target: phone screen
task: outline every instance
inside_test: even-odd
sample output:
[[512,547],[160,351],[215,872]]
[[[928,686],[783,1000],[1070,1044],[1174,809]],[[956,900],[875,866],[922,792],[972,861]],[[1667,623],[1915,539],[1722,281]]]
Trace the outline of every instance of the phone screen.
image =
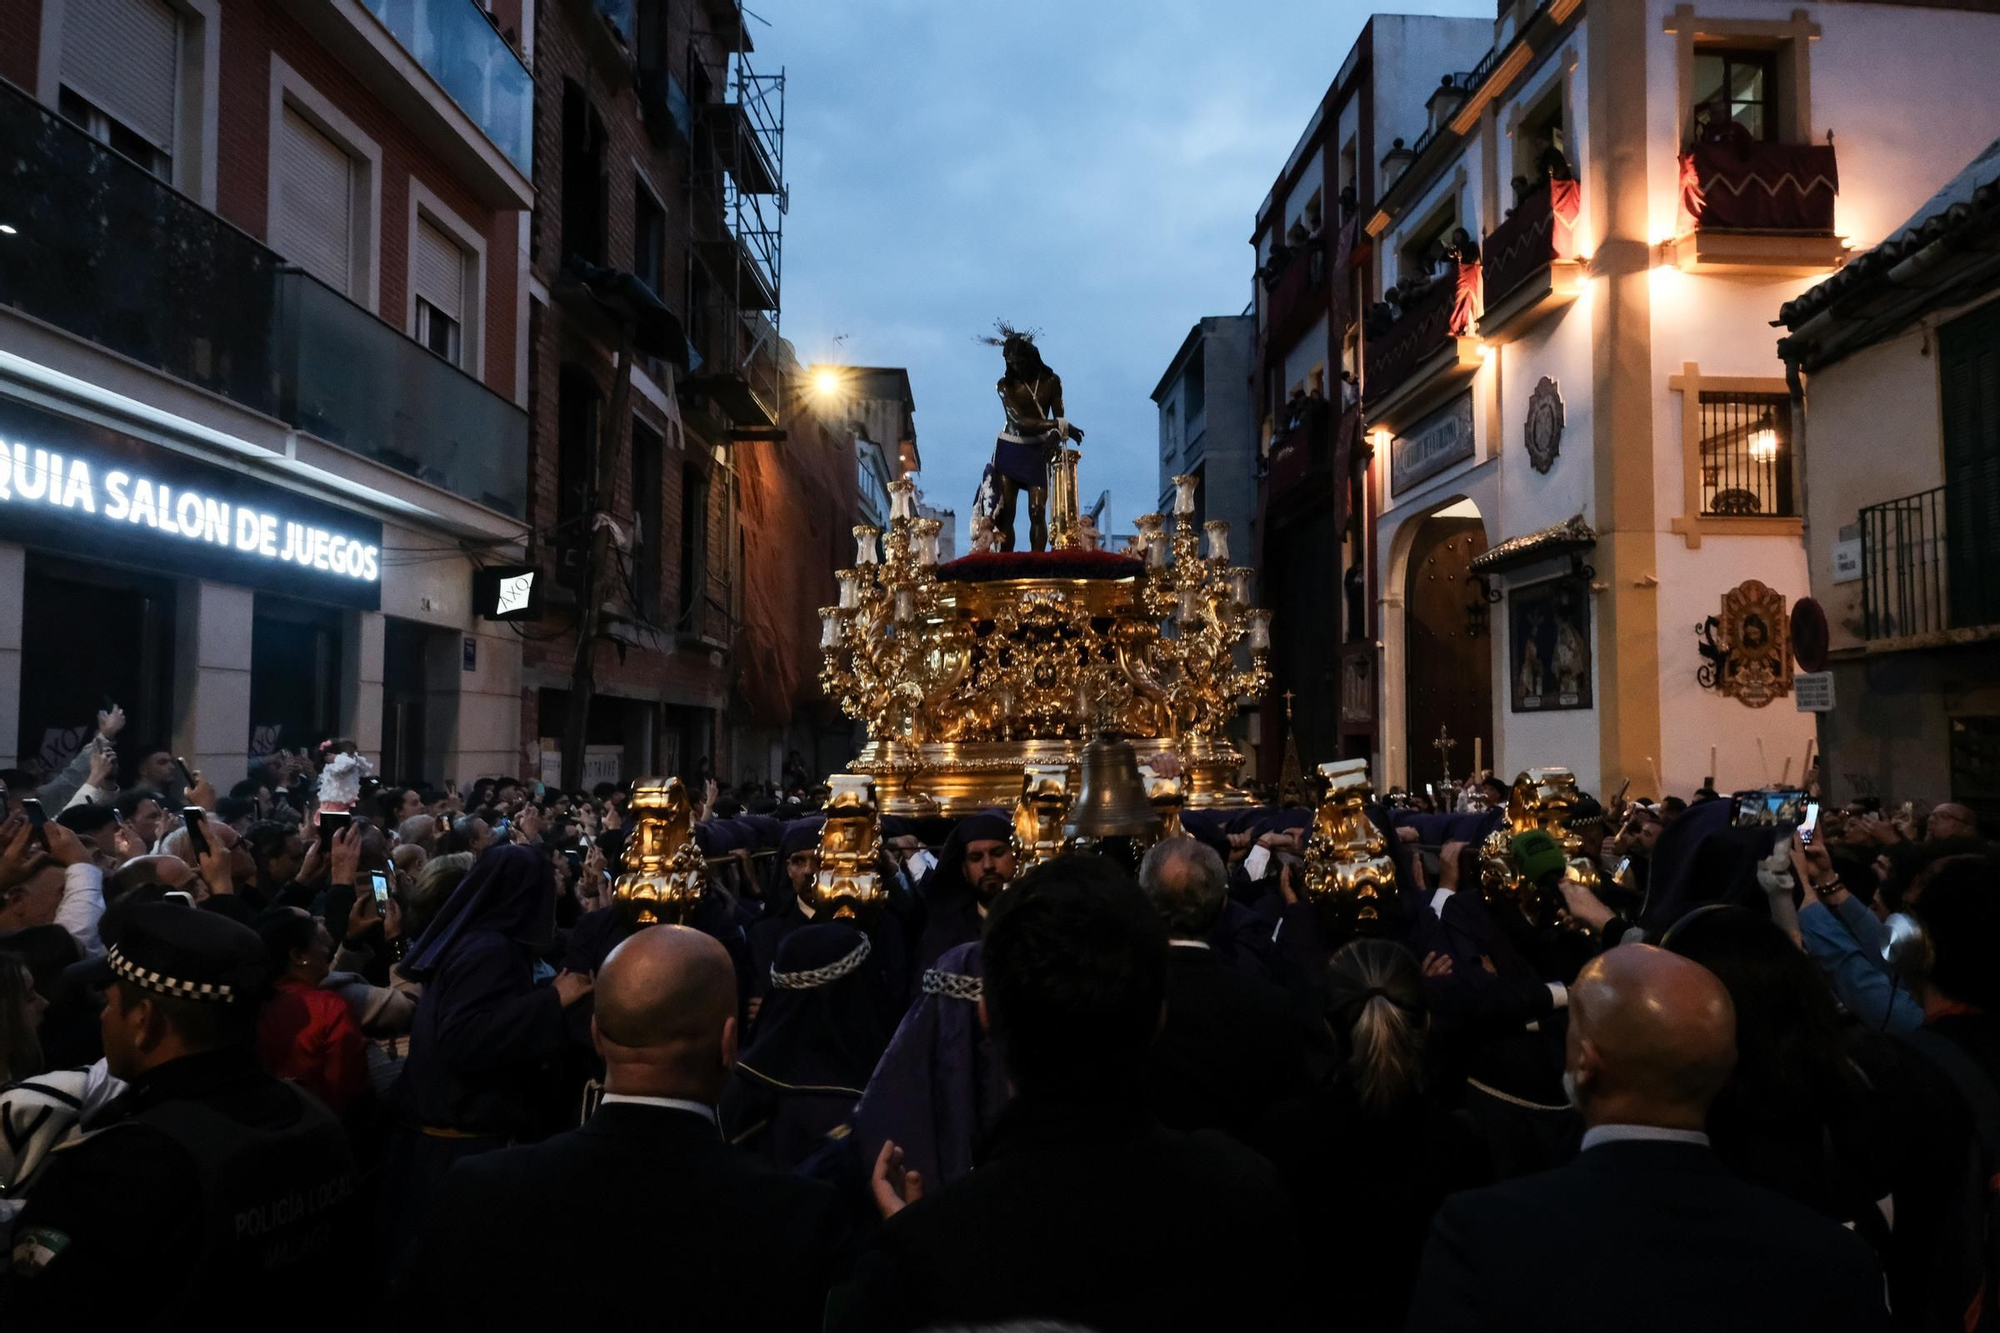
[[201,807],[189,806],[183,809],[183,819],[191,848],[197,856],[205,855],[210,848],[204,830],[206,812]]
[[1737,794],[1734,823],[1738,826],[1800,825],[1807,803],[1806,792],[1796,789],[1774,789]]
[[370,874],[370,880],[378,912],[385,910],[390,896],[390,888],[388,879],[385,873],[373,870]]
[[193,774],[184,757],[178,757],[174,760],[182,779],[184,786],[190,788],[196,784]]
[[1820,814],[1820,802],[1810,801],[1806,805],[1804,814],[1798,825],[1798,833],[1802,845],[1809,846],[1813,843]]
[[32,829],[40,830],[46,822],[46,813],[39,799],[32,797],[24,797],[20,803]]

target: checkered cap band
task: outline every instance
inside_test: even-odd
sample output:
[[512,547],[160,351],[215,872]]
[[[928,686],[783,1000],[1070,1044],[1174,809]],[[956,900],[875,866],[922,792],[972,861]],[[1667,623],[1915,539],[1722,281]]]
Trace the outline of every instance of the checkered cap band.
[[795,972],[780,972],[774,962],[771,969],[772,986],[777,989],[809,989],[829,984],[856,971],[872,952],[871,940],[865,934],[850,953],[832,963],[818,968]]
[[185,981],[140,966],[123,955],[118,946],[114,945],[108,950],[107,963],[118,977],[141,988],[173,998],[235,1003],[237,996],[234,988],[228,984]]
[[931,969],[924,971],[921,982],[922,993],[971,1002],[978,1002],[983,997],[983,978],[971,975]]

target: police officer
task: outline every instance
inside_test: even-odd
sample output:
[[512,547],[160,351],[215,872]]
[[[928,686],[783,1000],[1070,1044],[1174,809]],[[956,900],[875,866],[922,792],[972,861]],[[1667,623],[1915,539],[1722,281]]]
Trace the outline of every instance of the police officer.
[[131,1086],[85,1125],[86,1136],[55,1151],[17,1222],[0,1323],[17,1328],[57,1328],[84,1317],[97,1327],[245,1327],[278,1319],[291,1326],[314,1326],[326,1304],[310,1294],[334,1269],[336,1246],[355,1244],[353,1159],[336,1117],[307,1094],[259,1069],[252,1044],[269,971],[262,943],[253,930],[217,914],[169,902],[135,907],[106,956],[90,966],[92,983],[106,987],[101,1036],[109,1071]]

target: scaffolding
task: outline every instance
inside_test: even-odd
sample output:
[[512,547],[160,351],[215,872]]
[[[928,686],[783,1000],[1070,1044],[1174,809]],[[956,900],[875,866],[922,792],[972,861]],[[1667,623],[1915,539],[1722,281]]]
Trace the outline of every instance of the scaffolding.
[[[789,205],[784,179],[785,72],[759,73],[751,62],[752,49],[740,0],[697,0],[712,43],[690,42],[689,80],[692,105],[691,191],[695,257],[689,284],[690,387],[708,394],[731,419],[734,438],[776,438],[783,418],[783,388],[779,354],[783,224]],[[703,50],[722,54],[719,64],[709,64]]]

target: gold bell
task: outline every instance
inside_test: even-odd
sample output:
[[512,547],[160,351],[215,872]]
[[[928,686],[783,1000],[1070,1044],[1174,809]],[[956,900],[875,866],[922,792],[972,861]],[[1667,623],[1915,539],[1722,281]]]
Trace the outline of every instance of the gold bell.
[[1141,781],[1134,747],[1106,731],[1086,746],[1082,760],[1080,789],[1073,800],[1063,830],[1065,836],[1095,838],[1150,835],[1158,829],[1158,818]]

